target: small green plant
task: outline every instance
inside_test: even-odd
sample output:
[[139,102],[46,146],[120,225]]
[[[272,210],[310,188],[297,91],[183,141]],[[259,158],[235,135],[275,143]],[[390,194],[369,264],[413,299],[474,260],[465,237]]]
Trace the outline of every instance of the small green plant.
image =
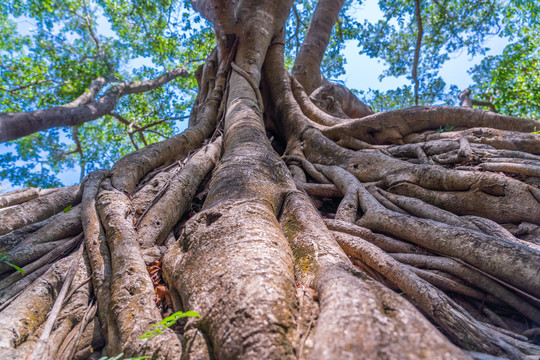
[[197,312],[194,311],[180,312],[173,313],[173,314],[165,318],[160,322],[156,324],[151,325],[151,327],[155,327],[155,329],[149,331],[140,336],[141,339],[146,338],[150,338],[159,335],[163,333],[165,329],[175,324],[180,318],[189,317],[201,317]]
[[438,130],[437,128],[437,133],[440,133],[450,131],[455,127],[451,125],[447,125],[443,128],[441,125]]
[[66,207],[63,211],[65,213],[69,212],[71,210],[72,206],[73,205],[70,205]]
[[534,131],[530,133],[533,134],[540,134],[540,130],[537,131],[536,125],[534,128]]
[[[121,353],[113,357],[102,357],[97,360],[119,360],[124,354],[125,353]],[[146,359],[151,357],[149,356],[141,356],[141,357],[122,359],[125,360],[141,360]]]
[[13,264],[8,261],[8,253],[6,252],[2,252],[4,253],[0,254],[0,262],[3,262],[12,267],[19,272],[24,275],[25,273],[25,271],[19,267]]

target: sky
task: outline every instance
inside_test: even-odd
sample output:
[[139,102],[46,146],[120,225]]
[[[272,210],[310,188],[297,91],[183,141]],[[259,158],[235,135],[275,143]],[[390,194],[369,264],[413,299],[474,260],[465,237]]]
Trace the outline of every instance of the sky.
[[[359,90],[366,90],[370,89],[384,91],[397,88],[403,85],[411,85],[411,81],[407,79],[403,76],[399,78],[388,77],[379,82],[378,76],[386,69],[384,63],[370,58],[366,55],[358,54],[357,41],[348,41],[344,52],[347,63],[345,66],[346,74],[339,79],[344,81],[346,86]],[[482,60],[486,55],[497,55],[502,53],[504,48],[508,43],[506,40],[497,36],[489,36],[486,45],[490,50],[484,55],[478,55],[475,57],[468,56],[465,51],[452,55],[450,60],[445,63],[440,71],[440,76],[444,79],[447,84],[456,84],[461,91],[473,84],[472,78],[467,71]],[[371,22],[375,22],[383,17],[383,15],[378,6],[378,0],[366,0],[361,4],[356,6],[357,19],[362,23],[366,19]]]
[[[383,62],[370,58],[366,55],[362,55],[358,53],[357,44],[355,41],[348,41],[344,52],[347,63],[345,66],[346,74],[340,77],[348,87],[360,90],[366,90],[370,89],[383,91],[393,89],[406,84],[411,86],[411,81],[407,79],[403,76],[398,78],[392,77],[386,77],[381,81],[377,78],[386,68]],[[480,55],[473,57],[469,56],[464,52],[454,56],[444,64],[439,73],[442,78],[449,84],[456,84],[461,91],[473,84],[472,78],[467,71],[482,60],[486,56]],[[504,39],[493,36],[488,39],[487,46],[491,49],[485,55],[494,55],[501,54],[507,43]]]
[[[351,40],[346,43],[344,54],[346,60],[345,69],[346,73],[339,78],[347,87],[366,91],[370,89],[383,91],[393,89],[411,82],[403,76],[399,78],[387,77],[380,81],[378,77],[385,68],[385,64],[379,60],[370,58],[368,56],[359,54],[356,41]],[[449,84],[456,84],[461,91],[474,83],[467,71],[475,65],[479,63],[484,56],[471,57],[464,52],[455,55],[445,63],[440,72],[443,79]],[[366,0],[361,4],[356,6],[357,21],[362,22],[366,19],[373,22],[381,18],[383,14],[379,9],[377,0]],[[507,42],[496,36],[488,37],[487,46],[490,50],[487,55],[501,54]],[[68,170],[58,176],[65,186],[79,183],[80,172],[79,168]],[[104,20],[98,29],[98,33],[109,36],[113,34],[109,24]],[[27,20],[21,20],[18,24],[20,33],[28,33],[31,29],[32,24]],[[9,183],[0,180],[0,192],[15,190]],[[140,58],[133,61],[132,66],[137,67],[150,63],[146,59]],[[0,144],[0,154],[12,151],[12,147]],[[187,120],[183,123],[187,128]]]

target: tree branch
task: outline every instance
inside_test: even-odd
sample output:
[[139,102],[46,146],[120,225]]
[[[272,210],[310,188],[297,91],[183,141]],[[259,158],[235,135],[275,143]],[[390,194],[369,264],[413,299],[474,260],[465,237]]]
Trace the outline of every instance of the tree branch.
[[344,0],[321,0],[317,5],[306,36],[296,59],[292,72],[293,74],[306,90],[309,95],[321,85],[322,79],[320,68],[323,57],[330,39],[332,29],[338,18],[339,13],[344,3]]
[[461,107],[472,108],[473,106],[477,106],[488,107],[493,112],[497,112],[495,107],[494,104],[488,101],[484,101],[472,99],[470,98],[471,92],[471,90],[467,88],[464,91],[459,94],[460,105]]
[[73,126],[72,129],[73,140],[74,140],[76,144],[76,148],[75,152],[79,153],[80,157],[80,167],[81,167],[80,184],[83,181],[85,173],[85,165],[83,159],[83,152],[81,143],[78,134],[78,126]]
[[7,89],[3,87],[0,87],[1,92],[2,91],[5,91],[11,93],[12,93],[25,89],[29,87],[35,86],[46,82],[52,82],[52,80],[46,79],[41,79],[43,80],[36,81],[29,84],[23,85],[20,86],[12,89]]
[[415,85],[414,90],[415,105],[418,106],[418,90],[419,86],[418,73],[418,67],[420,52],[421,45],[423,33],[423,27],[421,15],[420,4],[420,0],[415,0],[415,16],[417,24],[418,30],[415,51],[414,56],[414,60],[412,73],[412,77]]
[[[136,150],[139,150],[139,147],[133,135],[137,130],[132,130],[135,126],[138,130],[139,128],[136,124],[129,121],[119,114],[112,112],[110,115],[117,119],[119,121],[127,127],[127,132],[131,142]],[[140,131],[139,134],[145,146],[147,145],[145,140]]]
[[296,26],[294,34],[288,39],[286,41],[287,44],[292,38],[296,38],[296,55],[298,55],[298,51],[300,46],[298,34],[299,34],[300,25],[303,25],[306,29],[308,28],[306,24],[302,21],[295,6],[293,4],[292,8],[296,19]]
[[94,99],[102,88],[108,83],[107,79],[103,77],[99,77],[93,81],[85,92],[73,101],[62,106],[68,108],[72,108],[84,105],[88,103]]
[[6,113],[0,114],[0,142],[10,141],[21,137],[26,136],[38,131],[46,130],[54,127],[79,125],[99,118],[104,115],[108,114],[115,108],[119,98],[125,95],[145,92],[155,89],[180,76],[185,77],[190,73],[183,67],[178,67],[154,79],[143,81],[137,81],[129,83],[121,83],[112,87],[97,101],[90,101],[101,88],[99,86],[105,79],[99,78],[94,81],[87,92],[73,102],[62,106],[30,112],[12,113]]
[[224,44],[225,40],[227,34],[235,34],[238,21],[234,2],[223,0],[192,0],[191,2],[194,10],[198,12],[214,25],[214,29],[218,43]]

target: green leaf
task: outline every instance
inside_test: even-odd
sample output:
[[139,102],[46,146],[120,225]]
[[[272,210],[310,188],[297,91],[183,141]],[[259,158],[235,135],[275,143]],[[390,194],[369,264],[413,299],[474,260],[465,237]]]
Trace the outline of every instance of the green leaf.
[[452,125],[447,125],[443,128],[442,126],[437,129],[436,133],[441,133],[453,130],[454,128],[454,126]]
[[148,338],[162,334],[166,328],[170,327],[176,323],[178,319],[186,317],[201,317],[198,313],[194,311],[190,311],[184,312],[179,311],[179,312],[174,313],[169,316],[165,318],[157,324],[153,324],[149,327],[156,327],[156,329],[151,330],[143,334],[139,338],[141,339]]
[[70,205],[64,209],[63,212],[66,213],[70,211],[72,207],[72,205]]
[[[193,311],[188,311],[184,313],[182,317],[199,317],[200,319],[200,315],[197,312]],[[179,313],[174,313],[177,314]]]
[[25,273],[25,271],[21,268],[16,265],[13,264],[9,262],[4,260],[4,262],[8,265],[12,267],[16,270],[20,272],[20,273],[24,275]]
[[4,253],[0,254],[0,262],[3,262],[12,267],[19,272],[24,275],[25,273],[25,271],[16,265],[13,264],[8,261],[8,253],[6,252],[2,252]]

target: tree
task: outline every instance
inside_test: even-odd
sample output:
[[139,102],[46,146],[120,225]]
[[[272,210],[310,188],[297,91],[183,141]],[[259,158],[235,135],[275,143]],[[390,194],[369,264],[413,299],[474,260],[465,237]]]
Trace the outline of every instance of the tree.
[[[533,342],[540,319],[539,171],[540,135],[534,133],[538,122],[471,108],[421,106],[374,114],[347,89],[322,77],[321,63],[344,1],[321,0],[317,4],[290,74],[285,65],[291,55],[286,45],[289,14],[302,22],[303,8],[293,9],[292,1],[245,1],[197,0],[192,6],[213,25],[216,47],[197,71],[198,88],[187,130],[124,156],[109,169],[92,171],[80,185],[49,190],[27,189],[1,195],[0,250],[7,253],[0,265],[0,325],[2,354],[11,358],[88,358],[93,350],[111,356],[149,356],[156,359],[181,358],[374,358],[486,358],[485,353],[517,359],[540,351]],[[148,338],[140,337],[172,311],[189,311],[200,314]],[[142,11],[142,3],[117,13]]]
[[471,71],[475,82],[474,90],[483,100],[493,102],[495,107],[504,113],[516,116],[524,116],[538,119],[540,115],[540,103],[539,92],[540,80],[537,75],[540,69],[540,55],[538,51],[540,26],[539,24],[540,10],[536,2],[526,1],[511,3],[505,10],[504,24],[506,25],[501,35],[507,37],[511,42],[501,55],[487,57]]
[[[77,127],[52,127],[50,123],[44,127],[50,129],[10,142],[12,151],[0,155],[0,177],[20,186],[61,186],[62,180],[58,175],[79,165],[81,169],[81,178],[92,170],[111,167],[120,157],[134,150],[173,135],[177,129],[179,120],[188,116],[196,91],[195,71],[213,47],[213,33],[210,27],[201,27],[186,8],[188,4],[176,2],[166,3],[124,3],[120,5],[115,2],[91,3],[79,0],[58,2],[17,0],[13,2],[0,4],[2,33],[6,35],[0,43],[0,112],[19,114],[19,120],[29,119],[29,115],[52,116],[57,121],[59,111],[73,116],[61,119]],[[164,74],[169,75],[165,84],[152,90],[126,95],[126,85],[140,81],[148,83]],[[2,141],[6,141],[9,133],[21,128],[22,122],[10,122],[10,116],[4,115],[0,122]],[[30,25],[32,31],[18,33],[13,17],[26,19],[18,22]],[[140,64],[136,64],[140,58],[151,59]],[[36,111],[53,107],[48,112]],[[112,27],[109,31],[103,23]]]
[[[440,67],[456,52],[466,51],[470,55],[484,54],[487,50],[484,41],[487,36],[496,34],[500,26],[503,3],[495,0],[468,2],[448,0],[444,1],[429,1],[393,0],[380,5],[384,18],[375,23],[366,22],[359,27],[358,35],[360,40],[359,46],[365,54],[382,59],[388,64],[388,69],[381,74],[381,78],[391,76],[396,77],[406,75],[414,84],[414,96],[411,100],[414,105],[424,105],[436,102],[450,103],[445,95],[446,84],[439,74]],[[411,91],[406,87],[401,91]]]

